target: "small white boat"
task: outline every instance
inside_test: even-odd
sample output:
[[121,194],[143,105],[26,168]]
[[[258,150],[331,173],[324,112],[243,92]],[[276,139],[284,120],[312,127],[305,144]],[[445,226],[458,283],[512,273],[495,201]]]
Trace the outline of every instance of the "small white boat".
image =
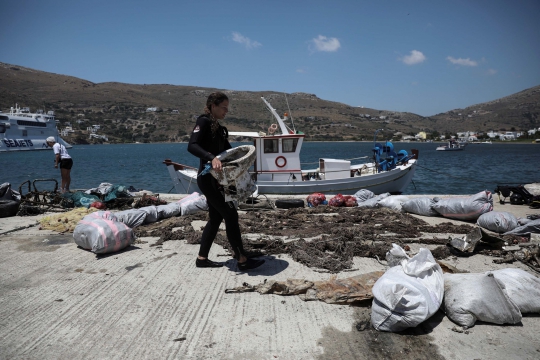
[[9,113],[4,113],[0,112],[0,152],[22,151],[45,150],[50,148],[45,141],[47,137],[52,136],[61,144],[68,148],[72,148],[72,146],[60,138],[56,125],[58,121],[54,118],[54,112],[50,111],[46,114],[39,110],[35,113],[31,113],[29,108],[19,108],[16,104],[15,108],[11,108]]
[[[389,192],[395,194],[402,193],[412,180],[417,165],[418,151],[413,149],[413,154],[409,154],[404,150],[394,152],[393,143],[387,142],[383,145],[375,142],[372,161],[351,165],[351,161],[366,158],[344,159],[320,158],[318,163],[319,167],[314,169],[301,169],[300,152],[305,136],[302,132],[289,128],[285,123],[288,119],[288,113],[282,119],[266,100],[261,98],[276,120],[268,129],[268,133],[246,132],[228,132],[232,136],[252,137],[256,152],[255,164],[249,172],[256,186],[258,194],[311,194],[317,192],[332,194],[338,193],[347,194],[353,194],[360,189],[367,189],[377,194]],[[195,191],[200,192],[196,180],[198,169],[167,160],[163,161],[167,166],[175,187],[176,192],[189,194]]]
[[454,140],[450,140],[447,145],[437,147],[436,150],[439,151],[458,151],[463,150],[465,146],[460,145],[459,143]]

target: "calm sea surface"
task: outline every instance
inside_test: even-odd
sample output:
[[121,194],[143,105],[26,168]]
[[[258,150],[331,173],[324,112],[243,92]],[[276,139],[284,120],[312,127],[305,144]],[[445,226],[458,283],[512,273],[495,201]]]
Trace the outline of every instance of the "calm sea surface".
[[[419,166],[405,194],[473,194],[486,189],[492,191],[497,184],[540,182],[540,144],[469,144],[464,151],[450,152],[436,151],[437,143],[394,143],[396,151],[403,149],[409,152],[413,148],[419,149]],[[84,189],[96,187],[102,182],[131,186],[136,188],[165,193],[172,191],[172,183],[165,165],[161,162],[168,157],[173,161],[197,167],[199,161],[187,151],[187,143],[161,144],[82,145],[75,146],[68,151],[74,160],[71,189]],[[0,153],[0,183],[9,182],[14,189],[18,189],[20,184],[27,180],[55,178],[60,182],[60,171],[54,168],[54,158],[52,150],[26,152]],[[320,158],[353,158],[363,156],[370,156],[373,143],[361,142],[308,142],[303,145],[301,156],[301,163],[316,162]],[[52,190],[52,185],[42,185],[41,189]],[[303,168],[316,168],[317,164],[308,164]]]

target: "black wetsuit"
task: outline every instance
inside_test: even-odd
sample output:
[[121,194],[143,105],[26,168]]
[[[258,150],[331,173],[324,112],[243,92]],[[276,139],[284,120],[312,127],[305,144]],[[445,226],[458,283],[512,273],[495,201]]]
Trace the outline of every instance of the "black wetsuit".
[[[203,231],[200,249],[199,256],[207,258],[212,244],[219,229],[221,222],[225,220],[227,237],[237,260],[239,255],[244,253],[238,219],[238,214],[234,204],[225,201],[224,196],[220,190],[220,186],[216,179],[210,174],[197,177],[197,183],[200,190],[206,197],[209,209],[209,220]],[[211,127],[211,121],[207,115],[200,115],[197,120],[188,145],[188,151],[200,159],[199,174],[203,169],[205,164],[212,161],[216,155],[226,150],[232,148],[227,138],[228,134],[227,129],[220,125],[215,134],[212,134]]]

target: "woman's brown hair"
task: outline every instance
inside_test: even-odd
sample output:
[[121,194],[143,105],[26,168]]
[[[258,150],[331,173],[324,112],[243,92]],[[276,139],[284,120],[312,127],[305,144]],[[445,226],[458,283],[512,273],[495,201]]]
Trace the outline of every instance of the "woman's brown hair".
[[211,122],[212,120],[211,126],[212,134],[216,135],[215,134],[219,127],[219,124],[217,120],[211,114],[211,105],[216,105],[216,106],[220,104],[224,101],[229,100],[226,94],[225,94],[221,92],[213,92],[208,96],[204,110],[204,114],[210,115]]

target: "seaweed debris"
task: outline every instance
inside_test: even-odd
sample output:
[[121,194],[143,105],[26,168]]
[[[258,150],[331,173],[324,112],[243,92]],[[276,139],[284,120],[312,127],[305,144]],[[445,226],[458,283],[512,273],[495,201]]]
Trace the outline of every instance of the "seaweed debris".
[[[259,212],[249,212],[241,215],[239,221],[244,240],[244,247],[249,256],[289,254],[294,260],[309,267],[332,273],[336,273],[353,268],[353,257],[383,258],[394,242],[403,247],[412,243],[438,245],[432,252],[437,259],[444,259],[452,254],[446,244],[449,238],[432,236],[437,233],[466,234],[474,228],[469,225],[457,225],[447,222],[432,226],[423,220],[406,213],[400,213],[384,208],[369,209],[353,208],[338,208],[322,206],[314,208],[300,208]],[[160,237],[154,246],[170,240],[185,240],[191,244],[199,243],[202,229],[194,229],[192,223],[196,220],[208,221],[207,213],[201,213],[167,219],[158,223],[146,225],[135,229],[136,235],[140,237]],[[224,231],[220,231],[214,241],[232,253]]]

